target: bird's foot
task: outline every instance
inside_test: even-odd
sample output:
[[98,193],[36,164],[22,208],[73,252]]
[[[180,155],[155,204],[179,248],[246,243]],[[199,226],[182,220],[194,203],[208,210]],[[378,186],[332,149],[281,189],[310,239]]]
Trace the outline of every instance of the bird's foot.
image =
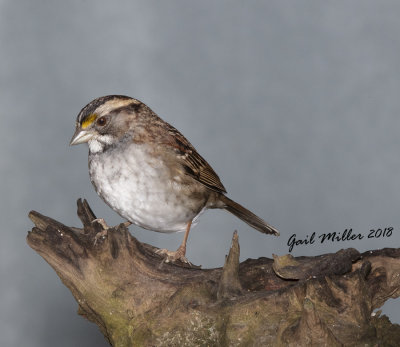
[[[108,225],[103,218],[97,218],[92,221],[92,225],[93,223],[97,223],[100,224],[103,230],[99,232],[95,235],[94,245],[96,245],[98,241],[98,240],[103,239],[107,236],[108,230],[114,228],[109,226]],[[132,223],[128,221],[121,223],[124,227],[129,227]]]
[[96,234],[94,240],[94,245],[96,245],[98,241],[98,240],[103,239],[107,236],[108,231],[110,228],[107,224],[103,218],[97,218],[92,221],[92,224],[97,223],[104,229]]
[[104,230],[106,230],[110,229],[110,228],[103,218],[97,218],[91,221],[92,224],[97,223],[101,225]]
[[107,235],[108,231],[108,229],[106,229],[102,231],[97,233],[95,236],[94,241],[94,245],[96,245],[99,239],[105,239]]
[[172,263],[176,263],[174,262],[179,261],[185,264],[192,265],[185,256],[186,251],[186,247],[180,247],[175,251],[170,251],[166,249],[160,249],[156,251],[157,252],[155,253],[166,257],[165,258],[164,261],[167,263],[171,262]]

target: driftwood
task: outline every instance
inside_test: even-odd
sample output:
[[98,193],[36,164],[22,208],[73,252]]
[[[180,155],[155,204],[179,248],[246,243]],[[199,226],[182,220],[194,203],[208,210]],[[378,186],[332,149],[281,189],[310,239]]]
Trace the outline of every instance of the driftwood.
[[79,305],[78,313],[98,325],[106,338],[113,346],[321,346],[399,346],[400,325],[391,324],[387,317],[372,313],[387,300],[400,296],[400,249],[385,249],[360,253],[353,248],[315,257],[282,257],[249,259],[239,264],[239,246],[237,234],[234,234],[231,248],[223,268],[202,269],[165,263],[152,246],[141,243],[131,235],[123,224],[109,230],[107,236],[94,241],[96,235],[102,228],[86,201],[78,200],[78,215],[84,225],[83,229],[71,228],[33,211],[28,214],[36,226],[28,234],[26,242],[51,265],[63,282],[71,291]]

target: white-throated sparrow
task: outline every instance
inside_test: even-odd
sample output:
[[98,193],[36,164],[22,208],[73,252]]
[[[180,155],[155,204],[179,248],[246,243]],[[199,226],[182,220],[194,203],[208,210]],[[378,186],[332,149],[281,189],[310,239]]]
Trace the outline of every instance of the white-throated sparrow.
[[110,95],[95,99],[81,110],[76,121],[76,130],[69,144],[74,145],[87,142],[89,147],[89,168],[90,178],[98,194],[111,208],[129,221],[146,229],[161,232],[185,231],[184,240],[176,252],[164,251],[168,260],[179,260],[186,262],[186,243],[191,225],[205,209],[220,208],[229,211],[262,233],[279,235],[278,231],[263,220],[226,196],[226,191],[218,176],[211,167],[179,131],[156,115],[149,107],[137,100],[126,96]]

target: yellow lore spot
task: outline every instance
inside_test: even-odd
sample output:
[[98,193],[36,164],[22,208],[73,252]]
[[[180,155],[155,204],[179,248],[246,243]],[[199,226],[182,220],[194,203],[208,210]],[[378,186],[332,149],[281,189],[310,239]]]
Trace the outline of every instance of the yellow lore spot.
[[97,117],[97,114],[91,114],[82,122],[81,127],[82,129],[86,129],[88,127],[94,122]]

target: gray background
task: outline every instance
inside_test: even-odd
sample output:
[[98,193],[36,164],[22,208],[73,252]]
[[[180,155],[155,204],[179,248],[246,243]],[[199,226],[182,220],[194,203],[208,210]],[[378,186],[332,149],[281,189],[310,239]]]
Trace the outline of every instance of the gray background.
[[[394,226],[394,234],[389,238],[300,246],[294,249],[293,255],[321,254],[349,247],[364,250],[399,246],[400,236],[399,202],[400,50],[400,3],[396,1],[152,1],[27,1],[0,0],[0,55],[1,223],[0,345],[5,346],[107,346],[96,326],[76,315],[77,305],[71,295],[45,261],[26,245],[25,237],[32,224],[27,217],[28,210],[34,209],[70,225],[80,225],[75,213],[77,197],[86,197],[97,214],[113,225],[122,220],[95,195],[88,178],[86,146],[68,147],[77,112],[92,99],[107,94],[122,93],[141,99],[162,117],[182,131],[219,174],[231,197],[266,219],[281,231],[281,238],[260,234],[224,211],[208,211],[190,235],[187,255],[192,262],[208,267],[222,266],[234,229],[239,231],[242,259],[288,253],[287,240],[294,233],[303,238],[312,233],[341,232],[347,227],[366,236],[370,228]],[[174,250],[180,242],[183,234],[164,235],[131,227],[132,233],[142,241]],[[400,321],[400,300],[391,300],[383,309],[396,323]]]

